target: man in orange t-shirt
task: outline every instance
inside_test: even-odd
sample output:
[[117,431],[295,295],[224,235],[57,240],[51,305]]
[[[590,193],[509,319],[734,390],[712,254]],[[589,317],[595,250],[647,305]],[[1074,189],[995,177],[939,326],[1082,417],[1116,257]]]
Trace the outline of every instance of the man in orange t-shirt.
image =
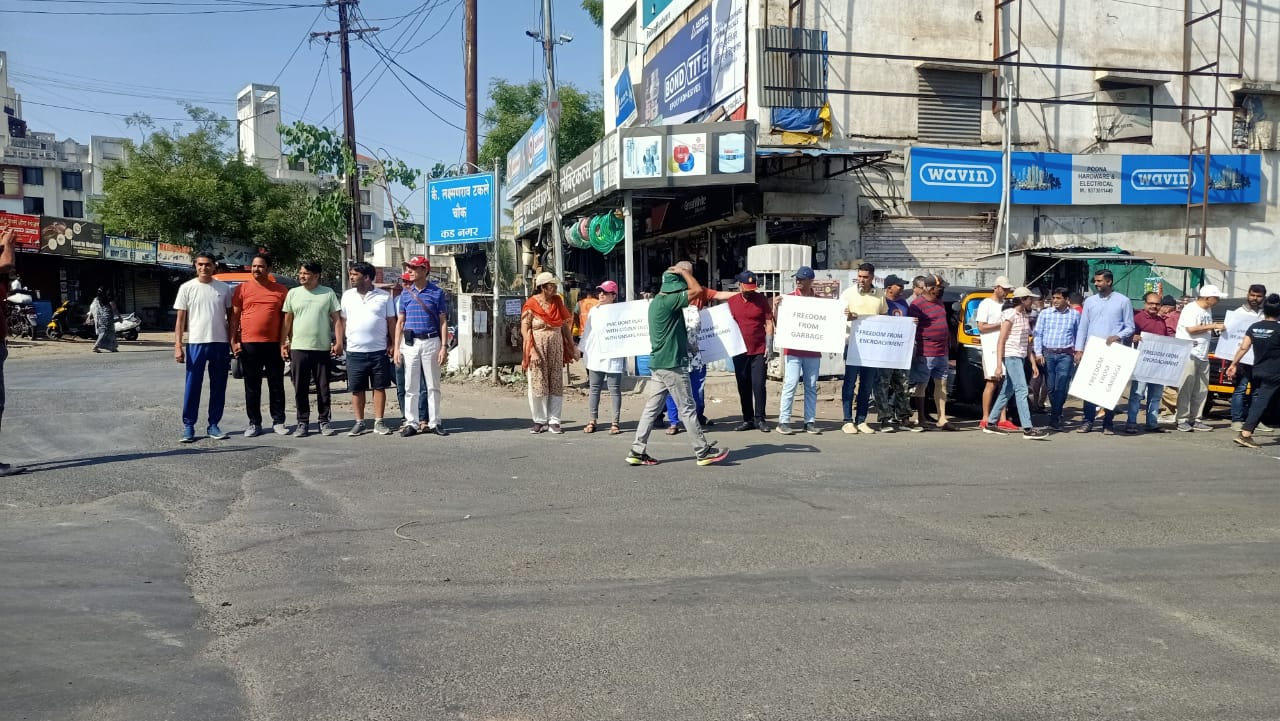
[[251,268],[252,279],[237,286],[233,291],[230,330],[232,354],[240,359],[245,389],[245,402],[249,424],[244,436],[253,438],[262,432],[261,385],[265,377],[269,395],[269,408],[273,429],[277,434],[286,435],[285,417],[284,364],[280,346],[284,303],[288,288],[272,279],[270,258],[263,253],[253,257]]

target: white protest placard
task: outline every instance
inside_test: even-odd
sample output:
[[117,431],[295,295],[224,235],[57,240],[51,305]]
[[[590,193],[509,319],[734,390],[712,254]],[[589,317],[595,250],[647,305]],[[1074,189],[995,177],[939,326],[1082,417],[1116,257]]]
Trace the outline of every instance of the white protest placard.
[[[1217,358],[1226,360],[1229,364],[1233,359],[1249,327],[1260,320],[1257,316],[1236,309],[1227,313],[1224,320],[1225,329],[1219,337],[1214,353]],[[1240,364],[1253,365],[1254,357],[1252,346],[1242,358]]]
[[852,325],[847,347],[846,365],[906,370],[911,367],[916,335],[916,323],[909,317],[875,316],[860,316]]
[[590,358],[602,360],[612,358],[650,355],[651,351],[648,317],[649,300],[641,300],[622,303],[598,304],[589,315],[591,330],[587,349]]
[[724,304],[700,311],[697,341],[703,363],[710,363],[737,355],[746,353],[746,346],[739,327],[733,318],[728,305]]
[[846,345],[845,303],[839,300],[800,296],[786,296],[778,307],[775,335],[775,348],[784,349],[837,353],[842,353]]
[[1189,340],[1143,334],[1138,349],[1139,355],[1132,377],[1135,381],[1162,385],[1168,387],[1179,387],[1183,378],[1186,364],[1190,356],[1193,342]]
[[1110,410],[1115,409],[1122,395],[1127,389],[1138,359],[1139,351],[1116,342],[1108,346],[1104,338],[1093,336],[1088,339],[1083,355],[1069,388],[1070,395]]

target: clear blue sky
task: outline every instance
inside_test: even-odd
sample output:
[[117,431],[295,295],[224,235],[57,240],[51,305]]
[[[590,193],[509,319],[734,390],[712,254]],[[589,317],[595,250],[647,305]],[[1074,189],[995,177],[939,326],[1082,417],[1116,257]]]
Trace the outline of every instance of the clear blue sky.
[[[86,142],[91,135],[138,136],[124,124],[123,116],[142,110],[156,118],[182,118],[181,98],[234,118],[235,93],[252,82],[280,85],[285,122],[299,119],[336,128],[341,127],[338,44],[319,41],[297,47],[310,30],[336,30],[336,8],[324,9],[316,0],[140,0],[136,3],[38,0],[0,0],[0,49],[9,53],[10,81],[24,97],[23,115],[31,128]],[[463,159],[463,132],[432,116],[405,89],[364,41],[352,43],[358,137],[367,146],[381,147],[424,171],[436,162],[455,163]],[[363,0],[358,8],[370,24],[384,28],[377,36],[383,46],[397,52],[396,61],[459,102],[463,100],[462,0]],[[541,49],[524,31],[539,27],[539,0],[479,0],[479,63],[481,112],[487,107],[487,86],[494,77],[519,82],[542,77]],[[601,93],[601,35],[576,0],[554,0],[555,32],[572,34],[575,40],[559,48],[558,80]],[[408,88],[446,120],[463,128],[465,112],[399,71]],[[254,10],[278,4],[296,4],[304,7],[262,11],[196,15],[195,10]],[[421,214],[422,191],[407,204],[416,217]],[[82,108],[99,113],[51,108],[36,103]],[[93,15],[39,14],[85,12]],[[122,13],[184,13],[131,15]]]

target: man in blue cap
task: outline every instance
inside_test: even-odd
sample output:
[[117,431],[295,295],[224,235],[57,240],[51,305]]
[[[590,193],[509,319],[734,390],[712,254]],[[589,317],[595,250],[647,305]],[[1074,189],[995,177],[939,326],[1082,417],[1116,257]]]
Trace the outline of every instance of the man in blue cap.
[[[804,430],[811,434],[821,434],[816,421],[818,379],[822,354],[818,352],[783,348],[784,378],[780,398],[777,431],[784,435],[791,435],[795,433],[790,424],[795,393],[797,384],[803,381]],[[801,266],[795,274],[796,289],[789,296],[816,297],[812,287],[816,274],[810,266]],[[778,305],[786,301],[781,295],[778,299]]]
[[672,267],[663,274],[659,294],[650,301],[648,315],[651,346],[650,367],[652,389],[640,417],[631,452],[625,459],[630,466],[655,465],[659,462],[646,453],[647,443],[654,424],[669,395],[675,398],[681,420],[689,433],[697,464],[704,466],[720,462],[728,456],[728,449],[717,449],[714,443],[708,443],[699,424],[687,366],[689,350],[684,310],[692,300],[703,293],[702,287],[687,269]]

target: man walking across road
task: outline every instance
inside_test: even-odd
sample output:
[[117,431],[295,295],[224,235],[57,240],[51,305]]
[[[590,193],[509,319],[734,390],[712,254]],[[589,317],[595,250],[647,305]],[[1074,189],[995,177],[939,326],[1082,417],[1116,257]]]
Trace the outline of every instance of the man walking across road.
[[[804,430],[811,434],[821,434],[816,422],[818,379],[820,367],[821,353],[783,348],[784,377],[780,398],[777,431],[784,435],[791,435],[795,433],[790,424],[797,384],[803,383],[803,394]],[[816,274],[810,266],[802,266],[795,272],[796,290],[789,295],[804,297],[816,297],[812,287]],[[778,297],[779,305],[785,301],[785,297]]]
[[704,290],[690,272],[674,266],[663,274],[659,294],[650,301],[648,312],[649,331],[651,344],[650,369],[653,387],[642,411],[630,454],[625,459],[630,466],[655,465],[659,462],[647,454],[647,444],[654,422],[664,405],[668,394],[675,397],[682,421],[688,431],[698,465],[710,465],[725,460],[729,449],[720,449],[706,440],[698,420],[687,371],[688,338],[683,309]]
[[[876,393],[875,397],[881,433],[893,433],[908,425],[911,417],[911,396],[908,370],[885,368],[879,368],[877,375]],[[886,303],[887,315],[897,317],[908,317],[910,307],[903,297],[904,280],[895,275],[890,275],[885,280],[884,298]]]
[[[704,288],[700,295],[690,300],[689,306],[686,310],[686,320],[689,348],[689,363],[688,367],[692,391],[695,401],[699,423],[705,427],[710,425],[705,415],[705,402],[704,389],[706,374],[706,365],[702,360],[697,338],[700,327],[700,312],[709,302],[719,300],[728,300],[737,294],[735,293]],[[666,404],[668,428],[667,435],[674,435],[683,430],[679,418],[679,413],[674,397],[669,395]],[[688,261],[681,261],[675,266],[692,274],[694,266]],[[611,284],[615,298],[618,289],[614,281],[605,281]]]
[[1073,373],[1074,346],[1081,315],[1071,308],[1069,293],[1066,288],[1060,287],[1053,290],[1051,296],[1051,307],[1040,312],[1033,330],[1033,346],[1036,363],[1047,373],[1050,406],[1049,415],[1049,428],[1055,431],[1063,431],[1062,419],[1063,411]]
[[[1159,384],[1141,382],[1132,380],[1129,392],[1127,422],[1124,429],[1125,435],[1138,435],[1137,421],[1145,400],[1146,416],[1144,430],[1148,433],[1161,433],[1165,431],[1159,426],[1159,404],[1163,394],[1164,386]],[[1148,338],[1158,338],[1172,335],[1160,314],[1161,296],[1157,293],[1152,292],[1144,295],[1144,308],[1135,314],[1135,346]]]
[[283,435],[288,433],[285,423],[284,361],[281,351],[281,333],[283,321],[283,304],[289,289],[272,279],[270,257],[259,253],[251,261],[251,280],[237,285],[233,292],[230,331],[232,354],[240,359],[244,382],[246,411],[249,423],[244,436],[251,438],[262,433],[261,395],[262,383],[265,378],[268,389],[269,411],[274,432]]
[[[396,364],[404,366],[406,378],[405,412],[406,420],[401,430],[401,437],[409,437],[420,431],[441,436],[448,436],[440,418],[440,385],[441,369],[446,360],[448,351],[444,333],[448,330],[447,300],[442,289],[429,279],[430,263],[425,256],[414,256],[406,264],[413,275],[413,282],[404,289],[398,300],[398,316],[394,357]],[[418,399],[423,392],[429,395],[429,420],[419,416]]]
[[768,298],[757,292],[757,276],[749,270],[736,276],[740,291],[729,299],[730,312],[740,329],[746,348],[746,353],[735,356],[733,361],[743,420],[734,430],[741,431],[756,429],[768,433],[770,429],[766,421],[766,369],[769,345],[774,332],[774,317],[772,305]]
[[288,291],[283,308],[282,356],[290,359],[294,386],[297,423],[293,435],[298,438],[308,437],[310,409],[309,386],[313,381],[317,387],[317,405],[320,435],[330,436],[335,431],[331,428],[330,357],[342,356],[345,334],[339,299],[333,289],[320,285],[322,268],[319,262],[312,261],[301,264],[298,277],[302,285]]
[[[1117,342],[1128,345],[1135,331],[1133,309],[1129,298],[1113,290],[1114,276],[1109,269],[1100,269],[1095,272],[1093,280],[1096,293],[1084,301],[1081,312],[1081,317],[1076,336],[1074,357],[1076,364],[1080,362],[1088,338],[1093,337],[1105,338],[1107,346]],[[1087,433],[1093,430],[1098,407],[1087,400],[1083,405],[1083,422],[1076,432]],[[1102,431],[1104,435],[1114,435],[1114,409],[1106,409],[1103,414]]]
[[[992,295],[981,301],[976,311],[974,321],[980,334],[980,341],[982,349],[984,384],[982,400],[982,414],[979,426],[981,430],[985,430],[992,405],[996,395],[1002,387],[1002,381],[1006,374],[996,361],[1006,298],[1014,288],[1006,276],[1000,276],[996,280],[992,290]],[[1000,430],[1011,432],[1019,429],[1002,416],[998,423]]]
[[[877,369],[865,366],[846,365],[841,394],[843,417],[842,431],[847,434],[874,434],[875,430],[866,422],[873,390],[877,383]],[[840,298],[845,305],[846,319],[854,321],[863,316],[881,315],[887,313],[887,305],[883,297],[874,287],[875,265],[864,263],[857,268],[855,285],[844,292]],[[856,409],[853,403],[856,383]]]
[[[1232,431],[1239,431],[1249,414],[1250,407],[1258,388],[1251,388],[1250,383],[1252,375],[1253,365],[1241,362],[1237,364],[1237,371],[1234,377],[1234,387],[1230,406]],[[1267,293],[1264,285],[1255,284],[1248,288],[1246,300],[1235,312],[1247,314],[1253,317],[1252,323],[1263,319],[1262,309]]]
[[[217,261],[211,254],[202,252],[195,255],[195,277],[179,286],[173,307],[177,312],[174,346],[174,360],[186,367],[186,377],[182,415],[183,427],[181,443],[195,442],[194,426],[197,422],[204,375],[207,369],[210,382],[207,435],[210,439],[220,440],[229,437],[218,427],[223,414],[227,381],[230,370],[229,313],[232,302],[232,290],[228,285],[213,278]],[[188,333],[186,343],[182,343],[184,330]]]
[[341,297],[341,314],[345,331],[348,385],[353,397],[354,424],[348,435],[359,436],[368,429],[365,419],[366,392],[372,388],[374,415],[373,431],[380,435],[387,435],[391,432],[384,422],[387,389],[391,384],[391,363],[388,353],[394,341],[397,313],[389,293],[373,286],[376,269],[366,261],[352,264],[348,274],[350,287]]
[[1212,308],[1216,305],[1221,295],[1220,289],[1212,285],[1205,285],[1200,290],[1195,300],[1184,307],[1178,321],[1176,337],[1186,340],[1191,340],[1193,344],[1187,372],[1178,391],[1177,430],[1185,432],[1197,431],[1206,432],[1214,430],[1201,420],[1208,393],[1209,373],[1209,347],[1213,332],[1224,330],[1224,324],[1213,320]]

